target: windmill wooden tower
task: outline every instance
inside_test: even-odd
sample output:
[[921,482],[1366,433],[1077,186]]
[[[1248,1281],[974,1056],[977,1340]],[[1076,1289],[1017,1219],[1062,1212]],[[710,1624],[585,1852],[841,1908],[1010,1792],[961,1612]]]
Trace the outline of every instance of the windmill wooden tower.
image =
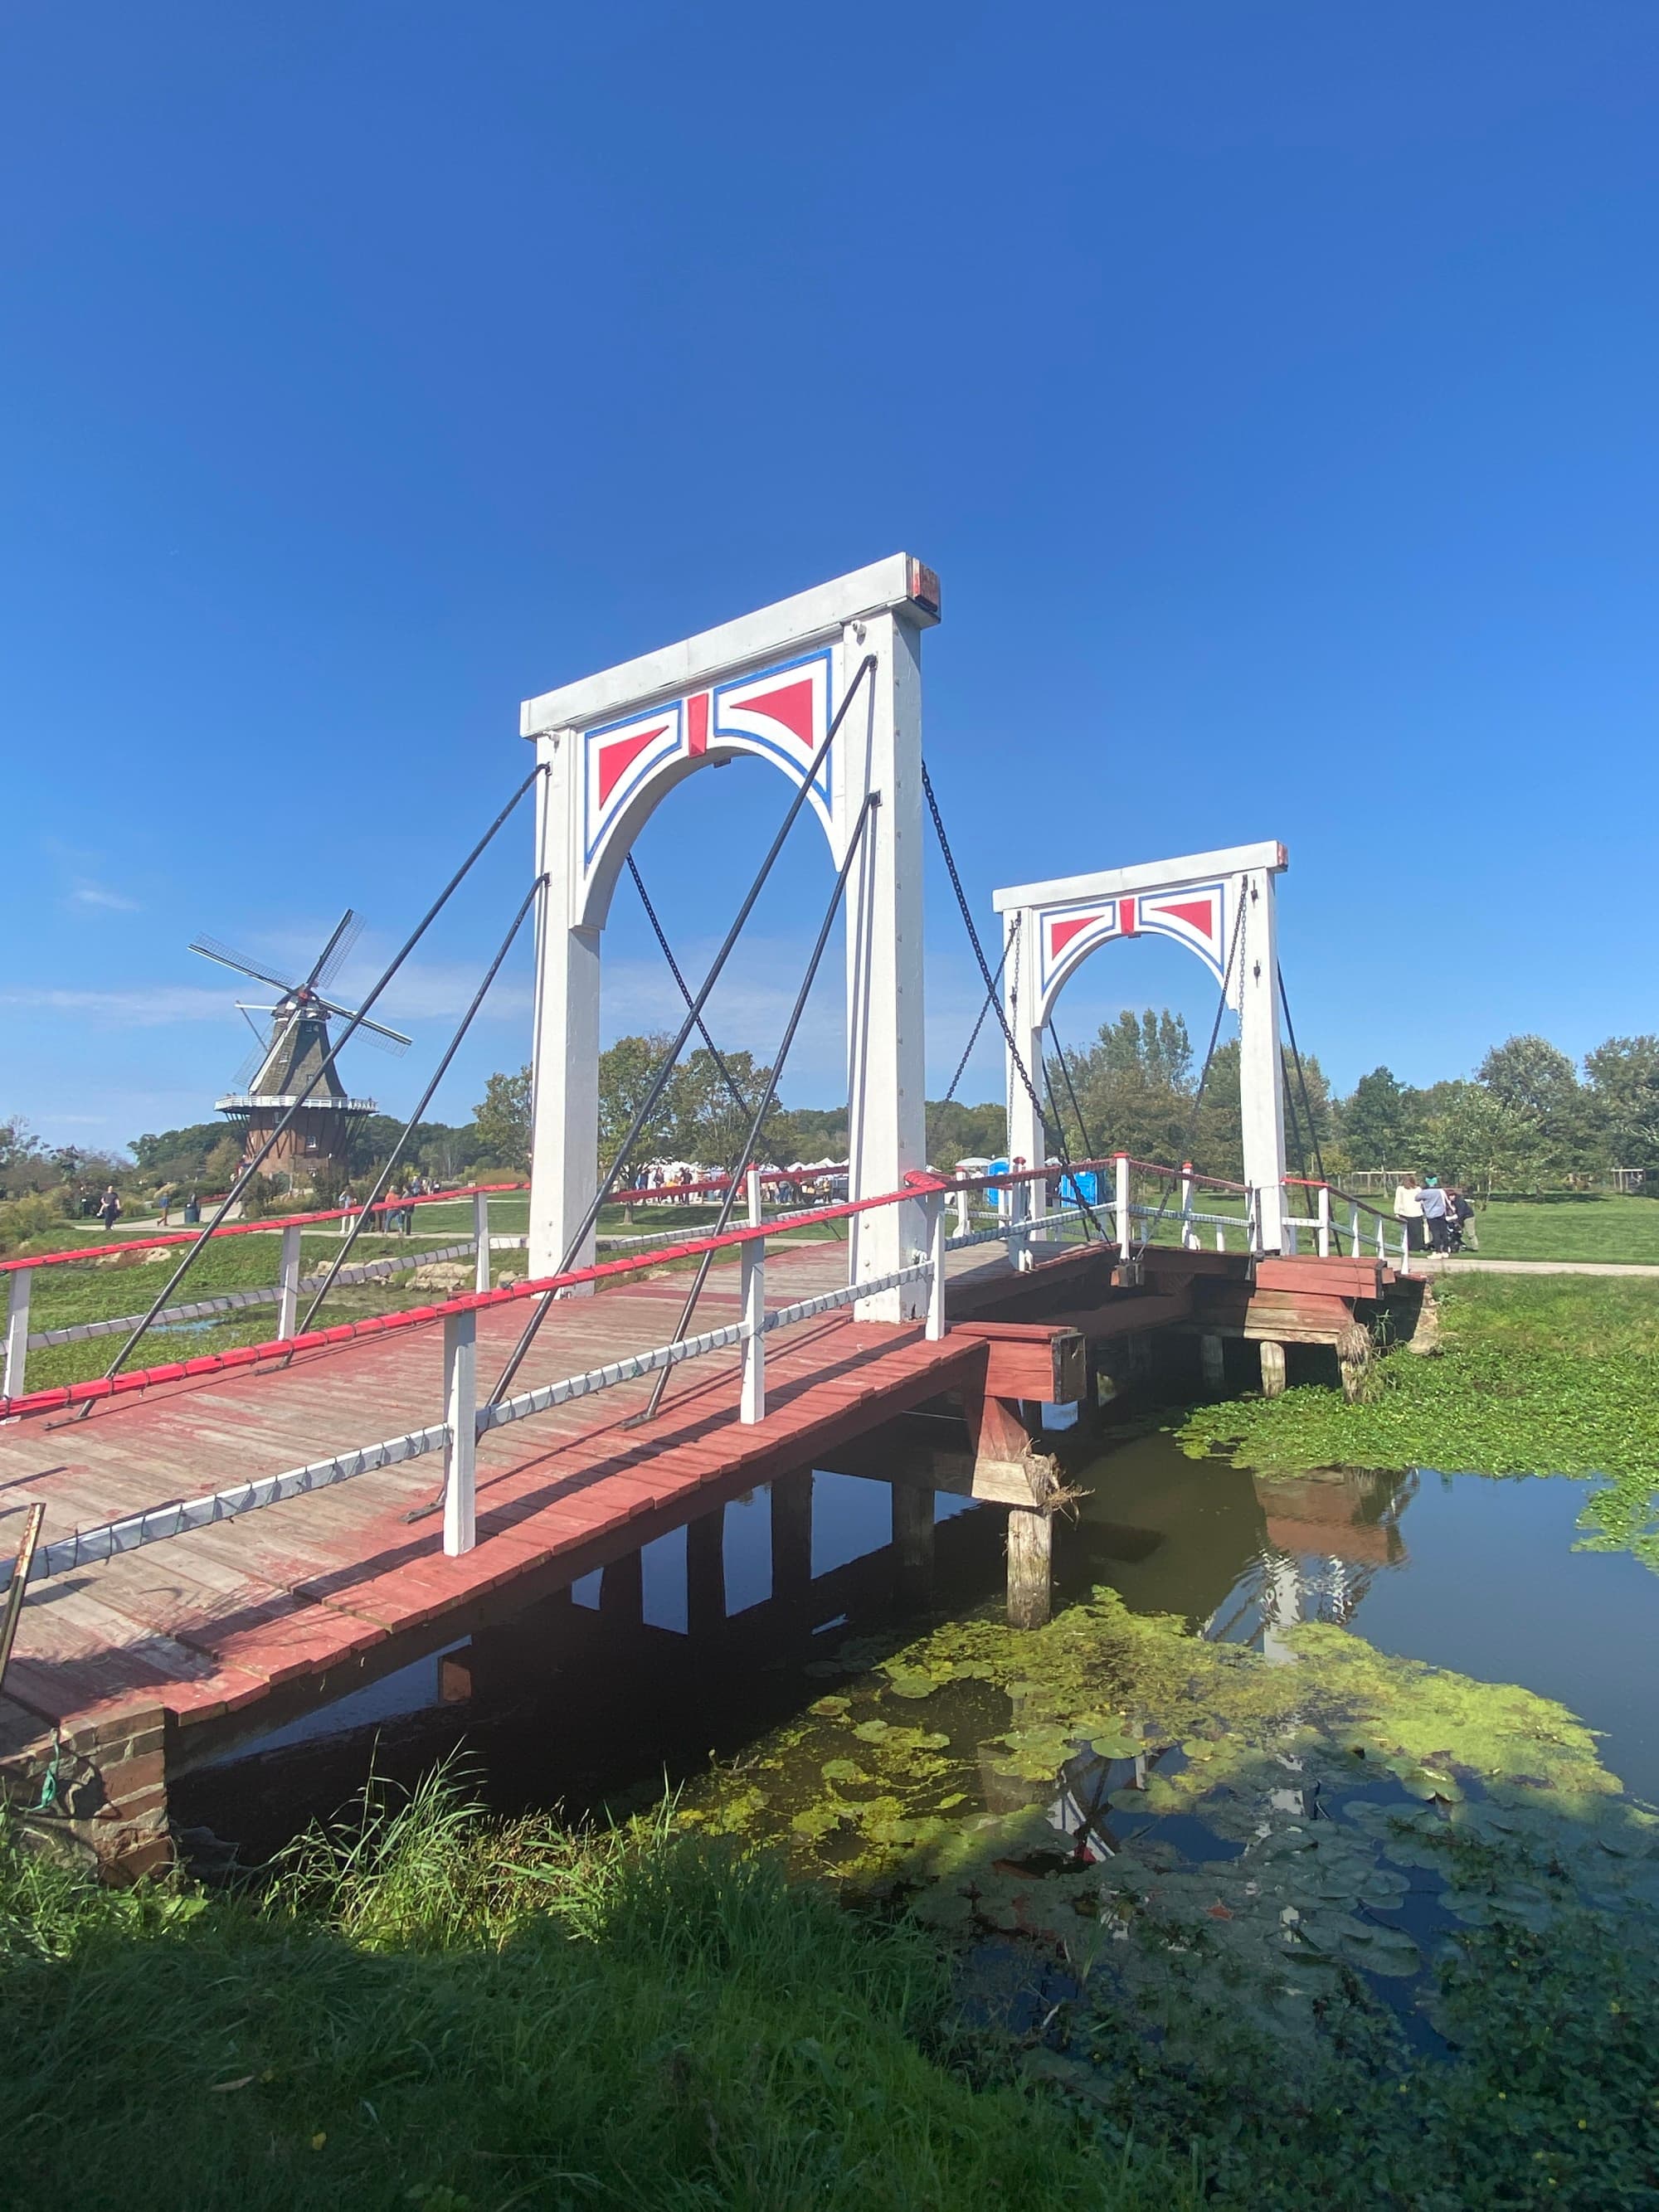
[[[323,1165],[343,1167],[350,1132],[364,1117],[376,1110],[373,1098],[349,1097],[333,1065],[327,1065],[330,1017],[354,1019],[353,1011],[326,995],[326,988],[355,944],[362,926],[348,908],[302,981],[286,981],[215,939],[198,935],[188,949],[274,988],[281,994],[274,1006],[237,1003],[258,1041],[216,1109],[243,1128],[245,1161],[262,1146],[319,1070],[322,1078],[264,1164],[263,1173],[287,1172],[295,1182],[309,1182]],[[354,1033],[396,1054],[406,1050],[410,1040],[401,1033],[366,1018]],[[268,1035],[260,1027],[260,1018],[270,1023]]]

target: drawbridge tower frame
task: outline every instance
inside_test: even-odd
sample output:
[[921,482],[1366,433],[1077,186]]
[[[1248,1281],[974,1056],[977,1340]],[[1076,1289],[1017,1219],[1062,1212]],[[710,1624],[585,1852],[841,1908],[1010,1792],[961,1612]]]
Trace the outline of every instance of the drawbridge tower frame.
[[[534,1277],[557,1270],[597,1193],[601,941],[617,881],[640,830],[673,787],[699,770],[748,754],[772,762],[799,789],[851,688],[856,693],[807,796],[839,869],[870,794],[878,799],[848,877],[846,896],[849,1184],[853,1198],[892,1192],[925,1163],[921,638],[940,617],[939,580],[922,562],[902,552],[741,618],[523,702],[520,727],[544,769],[538,793],[537,872],[545,878],[538,915],[528,1267]],[[921,1207],[909,1202],[852,1220],[848,1280],[867,1279],[907,1265],[925,1243]],[[907,1285],[860,1303],[861,1320],[915,1318],[927,1288]],[[592,1232],[570,1264],[592,1263]]]
[[[1279,1008],[1276,882],[1289,863],[1283,844],[1263,842],[997,890],[992,903],[1003,918],[1006,960],[1004,996],[1009,1030],[1034,1080],[1042,1067],[1044,1030],[1061,988],[1091,953],[1116,939],[1153,934],[1171,938],[1198,955],[1220,985],[1240,1021],[1240,1076],[1244,1178],[1255,1192],[1258,1248],[1270,1253],[1282,1249],[1285,1137]],[[1007,1054],[1008,1155],[1035,1164],[1046,1157],[1042,1119]]]

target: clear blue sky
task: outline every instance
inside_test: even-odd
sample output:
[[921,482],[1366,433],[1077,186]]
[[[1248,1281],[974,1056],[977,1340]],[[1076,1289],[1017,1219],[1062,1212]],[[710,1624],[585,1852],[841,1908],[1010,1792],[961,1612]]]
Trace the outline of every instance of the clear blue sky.
[[[0,40],[1,347],[0,691],[7,822],[0,897],[0,1102],[56,1139],[95,1144],[204,1117],[243,1054],[234,983],[184,951],[198,928],[273,953],[308,945],[349,902],[392,943],[523,770],[519,699],[904,546],[941,572],[946,617],[926,644],[927,754],[982,918],[993,884],[1271,836],[1289,844],[1283,951],[1300,1030],[1343,1086],[1381,1060],[1414,1081],[1466,1070],[1508,1031],[1537,1028],[1572,1052],[1659,1023],[1652,969],[1659,495],[1659,15],[1650,0],[1337,8],[1316,0],[831,11],[765,6],[121,5],[9,9]],[[691,783],[648,826],[639,857],[690,961],[716,940],[786,797],[771,772],[748,763]],[[408,1104],[529,877],[527,829],[465,900],[400,1000],[418,1049],[399,1065],[358,1054],[353,1086]],[[830,872],[807,824],[798,858],[717,1012],[728,1040],[768,1051]],[[1123,1003],[1173,1002],[1207,1031],[1210,987],[1186,955],[1145,943],[1097,956],[1060,1006],[1068,1042]],[[945,1083],[978,997],[940,870],[929,878],[931,1088]],[[661,1024],[672,1008],[624,890],[608,939],[607,1030]],[[527,973],[520,961],[438,1104],[462,1119],[489,1070],[527,1055]],[[839,1085],[833,994],[785,1096],[827,1103]],[[964,1088],[1000,1088],[987,1048]]]

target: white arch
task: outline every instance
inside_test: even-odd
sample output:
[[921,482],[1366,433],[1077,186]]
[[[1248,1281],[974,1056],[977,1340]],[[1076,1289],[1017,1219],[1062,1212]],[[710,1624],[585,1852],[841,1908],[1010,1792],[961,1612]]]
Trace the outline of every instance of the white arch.
[[[1202,959],[1240,1018],[1240,1077],[1245,1179],[1256,1191],[1259,1249],[1276,1252],[1282,1243],[1285,1131],[1277,981],[1276,879],[1289,864],[1284,846],[1261,843],[998,890],[993,903],[1003,917],[1006,957],[1004,992],[1009,1029],[1034,1079],[1039,1078],[1046,1025],[1060,990],[1088,955],[1115,939],[1150,933],[1172,938]],[[1006,1070],[1009,1154],[1036,1162],[1044,1152],[1042,1120],[1009,1054]]]
[[[705,767],[746,752],[773,762],[799,788],[866,658],[873,660],[808,796],[839,868],[868,794],[879,797],[847,881],[849,1154],[854,1195],[894,1190],[924,1160],[920,634],[939,619],[939,580],[920,562],[901,553],[786,601],[524,703],[520,726],[544,765],[537,829],[538,870],[547,879],[538,915],[529,1264],[532,1275],[553,1272],[568,1250],[597,1190],[600,941],[617,877],[641,826],[672,787]],[[849,1238],[851,1280],[894,1271],[922,1239],[919,1207],[907,1204],[859,1218]],[[858,1306],[860,1319],[910,1317],[926,1285],[884,1293]],[[592,1258],[592,1235],[575,1265]]]

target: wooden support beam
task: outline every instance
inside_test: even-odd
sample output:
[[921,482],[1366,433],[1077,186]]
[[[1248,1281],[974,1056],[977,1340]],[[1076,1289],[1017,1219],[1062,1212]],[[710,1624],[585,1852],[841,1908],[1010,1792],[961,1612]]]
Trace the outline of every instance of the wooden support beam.
[[1199,1341],[1202,1382],[1206,1389],[1219,1392],[1224,1386],[1224,1351],[1223,1337],[1216,1334],[1206,1333],[1200,1335]]
[[688,1633],[694,1636],[714,1632],[723,1626],[726,1616],[724,1547],[725,1508],[722,1504],[688,1523],[686,1562]]
[[894,1484],[891,1489],[893,1538],[896,1567],[896,1592],[900,1606],[908,1608],[925,1608],[932,1604],[935,1547],[935,1512],[933,1490],[908,1484]]
[[805,1469],[774,1479],[769,1488],[773,1597],[794,1597],[806,1591],[811,1582],[812,1473]]
[[643,1620],[642,1559],[640,1550],[636,1548],[610,1562],[601,1570],[600,1613],[619,1622],[637,1623]]
[[1014,1509],[1008,1515],[1007,1545],[1007,1620],[1012,1627],[1027,1629],[1045,1626],[1051,1615],[1053,1516],[1039,1509]]
[[1086,1394],[1086,1347],[1081,1333],[1073,1328],[1049,1323],[967,1321],[951,1326],[951,1335],[985,1342],[988,1354],[983,1390],[993,1398],[1056,1403],[1076,1403]]
[[1275,1397],[1283,1394],[1286,1386],[1286,1363],[1285,1345],[1264,1338],[1260,1343],[1261,1389],[1264,1396]]

